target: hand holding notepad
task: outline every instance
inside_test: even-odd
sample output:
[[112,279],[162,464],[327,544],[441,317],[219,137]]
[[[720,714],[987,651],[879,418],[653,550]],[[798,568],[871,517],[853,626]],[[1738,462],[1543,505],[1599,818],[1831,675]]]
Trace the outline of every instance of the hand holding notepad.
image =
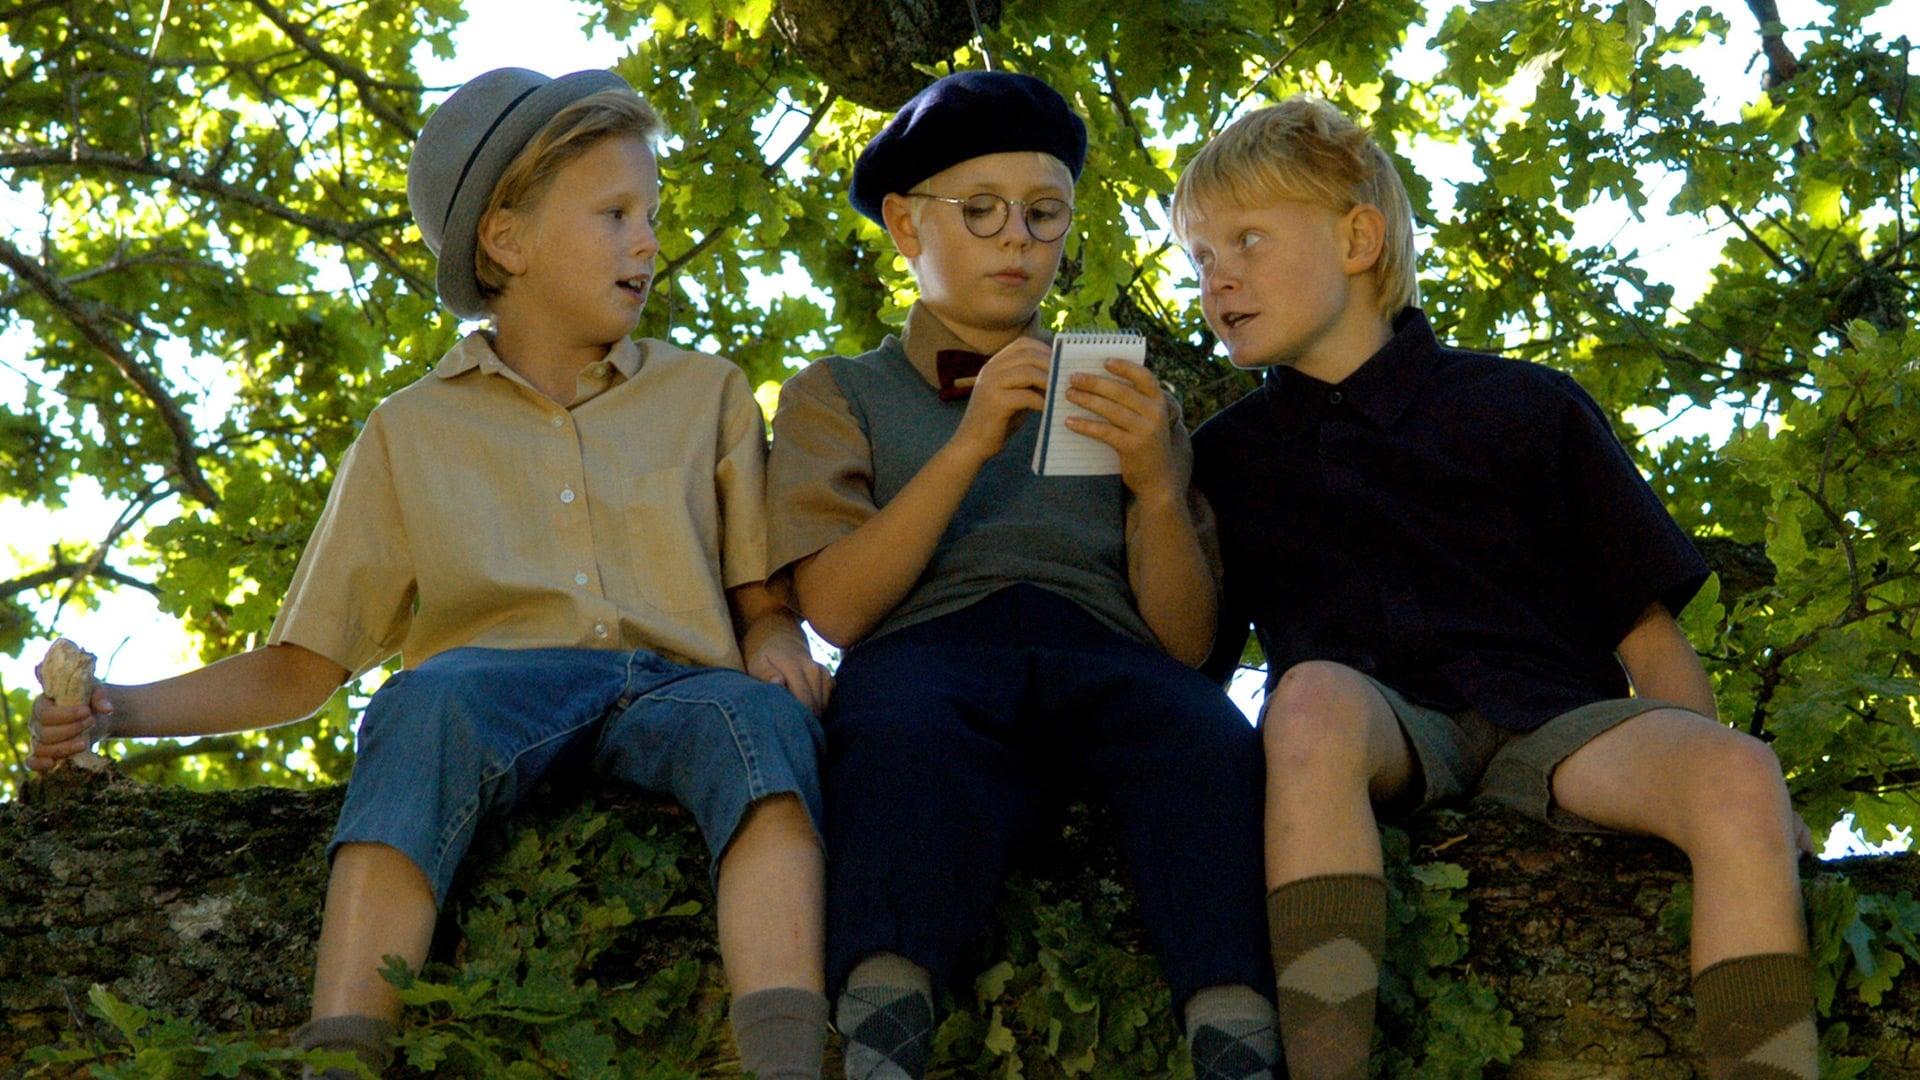
[[1118,453],[1104,442],[1072,430],[1065,422],[1070,416],[1099,421],[1097,414],[1068,400],[1066,394],[1072,375],[1080,373],[1111,378],[1104,365],[1109,358],[1145,363],[1145,339],[1138,334],[1124,331],[1069,331],[1055,336],[1041,424],[1032,461],[1033,473],[1046,476],[1093,476],[1118,474],[1122,471]]

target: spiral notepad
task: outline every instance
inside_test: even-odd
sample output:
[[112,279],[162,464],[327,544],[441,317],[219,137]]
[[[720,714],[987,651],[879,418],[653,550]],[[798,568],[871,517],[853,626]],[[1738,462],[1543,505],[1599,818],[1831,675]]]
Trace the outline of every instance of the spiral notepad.
[[1055,335],[1045,403],[1032,463],[1033,473],[1045,476],[1093,476],[1118,474],[1121,470],[1117,454],[1109,445],[1069,429],[1064,421],[1071,416],[1102,420],[1098,415],[1065,399],[1071,375],[1082,372],[1112,378],[1103,365],[1110,357],[1144,364],[1146,343],[1140,334],[1126,331],[1070,331]]

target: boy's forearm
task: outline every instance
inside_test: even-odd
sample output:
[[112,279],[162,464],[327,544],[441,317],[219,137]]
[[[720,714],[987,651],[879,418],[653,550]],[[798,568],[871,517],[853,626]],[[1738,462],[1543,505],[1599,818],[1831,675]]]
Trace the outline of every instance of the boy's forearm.
[[1216,628],[1217,610],[1215,585],[1183,495],[1174,494],[1136,502],[1138,525],[1128,547],[1129,580],[1141,615],[1168,653],[1189,666],[1199,666],[1208,656]]
[[855,529],[794,568],[794,595],[800,612],[823,638],[843,649],[859,641],[900,604],[920,576],[983,463],[950,444],[935,454],[882,510]]
[[783,636],[805,643],[805,637],[794,614],[771,593],[763,582],[729,588],[728,593],[735,629],[743,660],[750,660],[770,641]]
[[1648,607],[1618,646],[1617,653],[1638,696],[1669,701],[1711,718],[1718,718],[1712,684],[1695,650],[1664,605],[1656,603]]
[[183,675],[143,685],[109,685],[106,690],[114,707],[111,737],[177,737],[214,735],[274,726],[303,718],[320,708],[345,680],[349,672],[320,655],[297,645],[264,646]]

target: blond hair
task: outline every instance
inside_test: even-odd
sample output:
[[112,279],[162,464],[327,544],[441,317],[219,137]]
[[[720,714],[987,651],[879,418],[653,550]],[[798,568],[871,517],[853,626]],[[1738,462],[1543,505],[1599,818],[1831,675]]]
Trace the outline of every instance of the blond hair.
[[1373,270],[1382,313],[1389,317],[1418,300],[1410,199],[1391,159],[1366,131],[1324,99],[1298,96],[1242,116],[1204,146],[1178,179],[1170,214],[1175,235],[1184,242],[1188,229],[1209,203],[1249,208],[1290,200],[1320,205],[1342,214],[1363,203],[1376,207],[1386,220],[1383,251]]
[[[536,204],[558,171],[610,137],[638,137],[654,145],[664,133],[664,126],[654,108],[634,91],[614,89],[586,96],[562,109],[538,131],[508,165],[493,190],[480,220],[482,228],[495,213]],[[487,253],[484,244],[475,246],[475,273],[482,295],[491,299],[503,290],[511,275]]]

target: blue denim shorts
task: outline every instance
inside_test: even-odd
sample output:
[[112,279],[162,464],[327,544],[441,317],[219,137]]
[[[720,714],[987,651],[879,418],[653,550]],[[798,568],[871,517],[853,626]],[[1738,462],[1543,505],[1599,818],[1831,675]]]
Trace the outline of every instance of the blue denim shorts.
[[790,692],[734,669],[683,666],[649,652],[561,648],[525,650],[462,648],[442,653],[389,679],[374,696],[359,725],[356,760],[329,856],[345,842],[387,844],[409,857],[429,879],[440,904],[480,822],[507,813],[544,778],[574,775],[609,777],[674,798],[693,814],[710,849],[712,875],[752,803],[786,793],[799,797],[817,827],[823,816],[817,761],[824,737],[817,719]]

